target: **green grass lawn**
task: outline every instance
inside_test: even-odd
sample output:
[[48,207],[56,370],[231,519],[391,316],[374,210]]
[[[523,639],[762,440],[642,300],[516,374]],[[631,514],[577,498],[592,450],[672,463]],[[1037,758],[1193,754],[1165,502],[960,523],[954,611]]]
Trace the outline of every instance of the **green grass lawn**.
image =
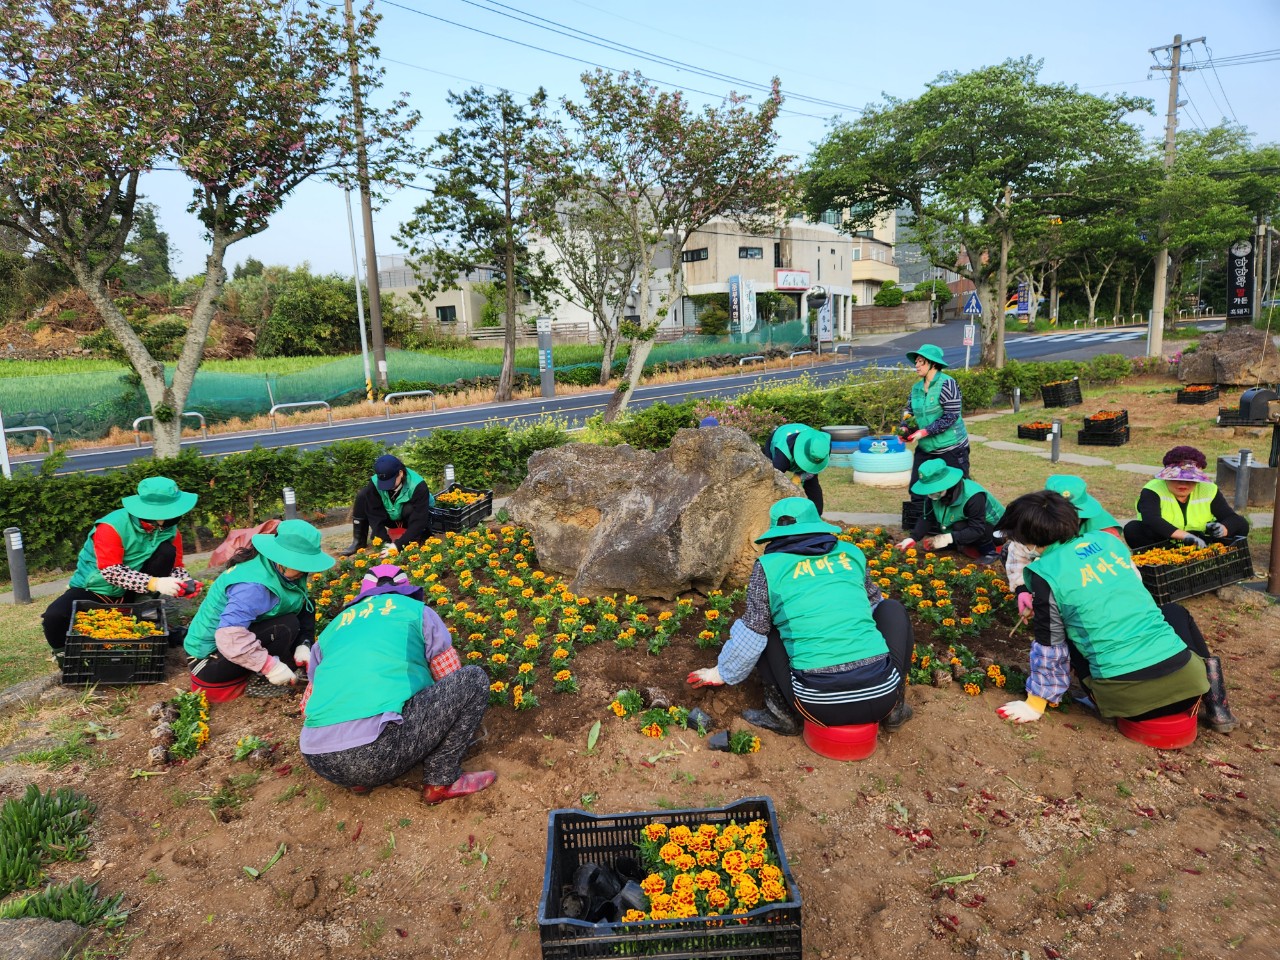
[[50,651],[44,637],[41,625],[41,615],[49,602],[48,598],[37,598],[34,603],[23,605],[0,604],[0,689],[54,670],[53,664],[49,661]]

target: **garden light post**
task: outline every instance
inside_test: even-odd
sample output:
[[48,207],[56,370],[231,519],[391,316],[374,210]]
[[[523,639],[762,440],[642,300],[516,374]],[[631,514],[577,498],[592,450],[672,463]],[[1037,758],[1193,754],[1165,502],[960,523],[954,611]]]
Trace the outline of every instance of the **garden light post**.
[[1015,386],[1012,390],[1012,402],[1013,412],[1016,414],[1020,412],[1021,391],[1019,386]]
[[286,486],[283,490],[284,520],[291,520],[297,518],[296,500],[296,493],[292,487]]
[[14,604],[28,604],[32,602],[22,538],[19,527],[9,527],[4,530],[5,545],[12,587]]
[[1234,496],[1234,508],[1239,514],[1247,512],[1249,489],[1249,473],[1252,456],[1250,449],[1240,449]]
[[1050,462],[1055,464],[1059,462],[1060,450],[1061,420],[1056,418],[1052,420],[1050,458]]
[[447,463],[444,468],[444,478],[446,486],[446,489],[454,484],[455,480],[455,471],[453,463]]

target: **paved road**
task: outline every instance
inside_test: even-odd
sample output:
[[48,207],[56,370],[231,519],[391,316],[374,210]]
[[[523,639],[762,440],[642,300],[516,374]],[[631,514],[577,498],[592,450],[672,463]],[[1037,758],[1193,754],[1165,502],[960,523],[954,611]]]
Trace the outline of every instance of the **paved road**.
[[[575,425],[602,411],[612,393],[608,390],[563,397],[445,409],[434,413],[413,413],[384,418],[355,419],[285,428],[276,433],[258,431],[224,434],[187,440],[181,445],[205,456],[221,456],[250,449],[254,446],[315,449],[341,439],[367,438],[393,445],[434,430],[518,423],[555,415]],[[632,406],[645,407],[657,402],[679,402],[688,398],[737,395],[754,389],[760,382],[789,382],[803,375],[820,384],[841,379],[849,372],[871,366],[905,363],[905,352],[926,342],[938,343],[951,367],[964,367],[963,324],[957,322],[875,343],[858,343],[838,360],[807,367],[799,357],[793,369],[764,371],[743,367],[742,372],[720,377],[637,388]],[[1145,331],[1133,328],[1036,336],[1011,335],[1006,343],[1008,356],[1015,359],[1085,359],[1101,353],[1139,354],[1145,350]],[[151,454],[150,446],[97,447],[71,452],[57,473],[107,471]],[[13,458],[14,465],[38,466],[44,459],[43,453]],[[975,365],[979,356],[975,346],[971,359]]]

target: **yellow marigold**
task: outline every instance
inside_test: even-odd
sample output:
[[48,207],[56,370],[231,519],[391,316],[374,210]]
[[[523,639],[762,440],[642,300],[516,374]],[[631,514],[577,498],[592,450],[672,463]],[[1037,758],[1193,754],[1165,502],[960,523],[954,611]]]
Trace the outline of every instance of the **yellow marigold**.
[[490,656],[490,661],[496,665],[502,665],[507,663],[507,656],[501,653],[497,653]]
[[530,673],[533,669],[533,664],[525,662],[520,664],[517,672],[522,675]]
[[521,645],[527,650],[535,650],[539,648],[540,644],[540,639],[533,635],[528,635]]
[[629,909],[622,915],[621,922],[625,923],[645,921],[648,917],[643,910]]
[[512,702],[514,707],[519,708],[523,701],[523,685],[517,684],[513,689],[513,698]]
[[925,599],[920,602],[917,606],[921,609],[929,608],[933,606],[933,602],[929,600]]
[[926,669],[929,667],[931,660],[931,656],[925,655],[920,660],[920,669]]
[[[665,823],[650,823],[644,827],[644,832],[647,839],[652,842],[666,836],[668,828]],[[646,889],[646,893],[651,892]]]
[[683,854],[683,849],[679,844],[669,841],[659,849],[659,857],[667,864],[672,865],[676,859]]
[[722,868],[732,877],[736,877],[744,873],[747,868],[747,856],[742,850],[730,850],[724,854],[721,863]]
[[707,899],[709,906],[717,910],[723,910],[729,905],[730,899],[728,893],[722,889],[716,888],[708,892]]
[[658,723],[651,723],[641,729],[641,733],[646,736],[656,739],[663,739],[663,729]]
[[960,624],[963,626],[968,626],[972,625],[974,621],[972,617],[960,617]]
[[714,639],[716,635],[712,631],[704,630],[698,634],[698,638],[702,640],[707,641]]
[[704,867],[713,867],[718,865],[720,855],[715,849],[699,850],[696,856],[698,865]]
[[569,651],[563,647],[557,647],[552,655],[552,659],[559,660],[567,659],[569,655]]
[[479,651],[469,651],[466,655],[467,660],[478,660],[483,658],[483,653]]
[[572,678],[571,671],[564,669],[555,673],[553,678],[555,682],[560,683],[566,682]]
[[981,692],[981,688],[975,683],[969,682],[964,685],[964,689],[965,693],[971,696],[978,696]]
[[490,690],[496,693],[500,693],[505,691],[508,685],[503,681],[496,681],[490,684]]
[[944,618],[942,622],[944,627],[954,627],[956,623],[955,619],[951,618]]
[[688,826],[682,825],[678,825],[670,829],[669,834],[672,841],[683,846],[692,838],[692,832]]
[[609,707],[616,716],[620,718],[625,717],[626,713],[625,707],[618,701],[614,700],[609,705]]
[[659,622],[665,622],[671,619],[673,615],[671,611],[663,611],[658,614],[658,618]]
[[703,870],[695,878],[697,887],[702,890],[709,891],[719,887],[721,881],[720,874],[714,871],[708,870]]
[[718,619],[720,615],[720,611],[713,609],[705,610],[705,618],[709,621],[714,621]]

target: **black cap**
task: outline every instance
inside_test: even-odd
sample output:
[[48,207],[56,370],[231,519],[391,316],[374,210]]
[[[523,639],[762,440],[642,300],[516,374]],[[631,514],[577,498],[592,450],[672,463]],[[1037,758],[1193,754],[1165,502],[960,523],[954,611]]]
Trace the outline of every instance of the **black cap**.
[[375,461],[374,471],[377,478],[376,485],[378,489],[386,491],[394,490],[399,473],[405,469],[401,460],[391,454],[384,454]]

